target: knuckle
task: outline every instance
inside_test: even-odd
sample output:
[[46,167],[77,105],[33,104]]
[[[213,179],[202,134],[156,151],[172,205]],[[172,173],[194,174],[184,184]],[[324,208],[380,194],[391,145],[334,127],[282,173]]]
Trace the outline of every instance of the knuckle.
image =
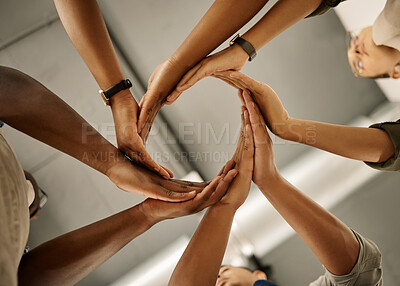
[[166,190],[165,193],[167,197],[172,197],[174,193],[174,192],[170,190]]

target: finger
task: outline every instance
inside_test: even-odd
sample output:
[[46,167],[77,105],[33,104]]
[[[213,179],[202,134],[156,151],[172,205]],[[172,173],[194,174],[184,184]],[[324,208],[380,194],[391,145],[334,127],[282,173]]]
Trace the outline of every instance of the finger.
[[173,171],[166,167],[160,164],[158,165],[162,168],[169,174],[170,178],[173,178],[174,176],[174,175]]
[[146,98],[146,94],[144,94],[141,99],[139,103],[139,107],[140,109],[141,110],[145,102],[147,97]]
[[241,90],[238,90],[238,96],[243,106],[246,106],[246,102],[245,102],[243,94],[243,90],[239,89]]
[[200,64],[200,68],[198,68],[192,76],[188,79],[186,83],[179,87],[177,87],[177,90],[181,92],[188,89],[194,85],[196,83],[205,77],[210,75],[212,72],[213,71],[212,66],[210,68],[210,65],[206,64]]
[[168,105],[172,105],[180,96],[183,92],[179,92],[175,90],[166,98],[165,104]]
[[195,200],[199,200],[205,203],[206,202],[207,202],[216,189],[219,183],[222,179],[222,177],[220,176],[216,176],[211,182],[202,192],[198,194]]
[[155,75],[157,68],[156,68],[154,72],[150,75],[148,82],[147,88],[149,89],[152,83],[155,76]]
[[151,128],[158,113],[162,106],[163,105],[159,102],[158,102],[153,106],[151,114],[148,115],[147,121],[143,127],[141,133],[140,131],[140,135],[144,142],[146,142],[148,138]]
[[146,99],[146,93],[142,98],[139,104],[140,111],[137,123],[137,130],[138,134],[140,134],[142,130],[148,119],[148,115],[149,116],[147,111],[148,109],[148,103]]
[[180,202],[187,201],[192,199],[196,196],[197,192],[197,191],[183,192],[176,192],[166,188],[161,188],[161,190],[157,193],[157,197],[154,198],[165,201],[176,202]]
[[233,156],[233,160],[237,163],[239,161],[240,157],[240,152],[242,145],[243,141],[244,129],[244,113],[245,107],[243,106],[241,106],[241,126],[238,141],[237,146],[235,152]]
[[177,180],[166,180],[159,178],[158,177],[156,182],[164,188],[169,190],[173,192],[183,193],[187,193],[192,191],[196,191],[196,193],[197,193],[201,192],[204,188],[204,187],[197,184],[182,183]]
[[142,131],[145,125],[149,122],[149,117],[150,119],[152,115],[155,110],[154,106],[156,106],[158,101],[159,101],[160,94],[156,94],[150,90],[148,90],[142,99],[139,106],[140,106],[141,110],[138,121],[137,126],[138,124],[138,133],[140,134]]
[[211,181],[199,182],[193,182],[184,180],[176,179],[170,179],[169,182],[175,183],[180,185],[184,185],[190,187],[199,188],[203,189],[204,188],[211,183],[209,182]]
[[219,76],[213,75],[213,77],[217,78],[225,82],[231,86],[238,89],[241,89],[241,87],[237,85],[235,81],[234,81],[228,77],[224,76]]
[[227,174],[219,183],[215,191],[211,196],[210,203],[213,204],[221,199],[226,193],[230,185],[239,172],[235,169],[231,170],[227,173]]
[[[232,71],[228,71],[226,72],[220,72],[216,73],[215,72],[216,76],[225,78],[225,79],[230,81],[232,85],[239,89],[245,89],[249,88],[248,84],[247,84],[239,77],[233,77],[230,75],[234,72]],[[241,74],[240,72],[239,74]]]
[[240,72],[235,71],[231,71],[233,72],[229,73],[229,77],[236,80],[240,82],[246,86],[251,90],[258,91],[261,86],[262,88],[262,83],[253,79],[246,75]]
[[138,151],[134,152],[133,151],[127,152],[129,156],[133,155],[134,160],[144,166],[148,169],[159,174],[161,176],[166,179],[170,179],[170,174],[158,164],[154,161],[143,146],[142,148],[139,148],[139,153]]
[[250,117],[250,121],[254,135],[255,146],[258,146],[269,142],[270,139],[267,131],[264,119],[261,114],[257,106],[247,90],[244,93],[244,97],[247,104]]
[[[246,93],[245,91],[245,98],[246,104],[251,111],[253,111],[249,114],[255,114],[258,116],[258,120],[266,131],[266,123],[262,113],[254,99],[251,95],[251,93],[247,91]],[[250,113],[250,110],[249,111]],[[251,120],[251,117],[250,118]]]
[[184,91],[188,89],[189,87],[186,88],[185,86],[186,84],[193,75],[201,68],[201,64],[199,63],[187,72],[178,83],[175,89],[166,99],[166,102],[167,100],[168,104],[172,104],[182,93]]
[[213,76],[223,80],[232,86],[238,89],[244,89],[248,88],[243,82],[236,78],[233,78],[228,75],[225,72],[224,74],[220,73],[216,73]]
[[222,168],[218,174],[218,176],[222,176],[222,177],[226,176],[226,175],[230,170],[234,168],[235,164],[236,164],[234,160],[232,160],[232,159],[228,161]]
[[[259,115],[260,115],[256,109],[255,110],[256,105],[249,91],[247,90],[246,89],[243,93],[243,97],[245,102],[246,107],[249,111],[250,118],[250,122],[253,123],[261,124]],[[251,109],[251,114],[250,112]]]
[[[241,126],[239,138],[237,149],[238,153],[240,153],[241,148],[244,142],[245,128],[245,126],[244,113],[246,109],[244,105],[242,105],[241,108]],[[240,157],[236,158],[239,159],[240,159]]]
[[246,109],[245,113],[246,127],[246,134],[244,146],[242,155],[242,159],[241,164],[242,163],[252,170],[253,168],[254,145],[253,134],[249,117],[248,111]]

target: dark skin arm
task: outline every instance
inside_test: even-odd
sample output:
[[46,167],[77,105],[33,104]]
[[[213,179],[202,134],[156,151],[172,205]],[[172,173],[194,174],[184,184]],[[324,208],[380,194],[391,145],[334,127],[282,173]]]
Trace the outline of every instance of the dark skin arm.
[[226,192],[229,185],[238,173],[230,162],[225,166],[223,175],[217,177],[200,193],[192,200],[178,203],[166,202],[152,199],[148,199],[136,206],[94,223],[58,237],[40,245],[23,256],[19,268],[19,284],[24,285],[73,285],[88,275],[135,238],[149,229],[155,224],[161,221],[192,214],[218,202]]
[[[61,20],[71,40],[96,80],[101,89],[105,90],[120,82],[125,79],[99,7],[96,0],[87,0],[83,1],[77,0],[55,0],[54,2]],[[174,175],[171,171],[157,164],[146,151],[144,144],[137,132],[137,118],[140,110],[134,98],[129,90],[123,90],[112,97],[110,103],[114,119],[116,131],[118,147],[125,152],[136,162],[145,166],[150,170],[158,173],[165,178],[169,178]],[[99,96],[95,100],[101,100]]]
[[109,177],[117,186],[126,191],[154,198],[172,201],[182,201],[191,199],[206,185],[202,183],[194,184],[190,183],[163,179],[150,171],[131,163],[111,144],[104,138],[77,113],[63,101],[37,81],[18,71],[10,68],[0,67],[0,119],[12,127],[69,155],[86,164]]

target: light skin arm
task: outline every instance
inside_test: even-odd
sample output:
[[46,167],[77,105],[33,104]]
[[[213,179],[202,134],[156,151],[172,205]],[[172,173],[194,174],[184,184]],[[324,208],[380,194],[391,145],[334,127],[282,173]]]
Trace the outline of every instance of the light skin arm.
[[393,156],[395,151],[393,144],[389,136],[385,131],[374,128],[356,127],[330,124],[321,122],[298,119],[290,117],[288,113],[285,109],[276,93],[266,84],[255,80],[239,72],[222,72],[215,75],[238,89],[248,89],[259,107],[263,115],[269,129],[276,135],[283,139],[301,143],[327,151],[338,155],[353,159],[371,162],[384,162]]
[[[96,80],[101,89],[105,90],[117,84],[125,79],[99,7],[96,0],[87,0],[83,1],[77,0],[54,0],[54,2],[63,25],[71,40]],[[125,152],[135,161],[145,166],[150,170],[158,173],[166,179],[173,175],[171,171],[155,163],[147,152],[143,142],[138,135],[137,128],[137,118],[140,110],[135,100],[129,90],[123,90],[112,97],[110,102],[115,124],[118,146],[121,150]],[[99,96],[94,100],[101,100]]]
[[[237,167],[239,174],[231,185],[227,193],[221,200],[207,211],[177,265],[170,279],[169,285],[215,285],[228,240],[234,215],[236,211],[245,200],[249,192],[253,168],[253,164],[254,148],[252,134],[247,111],[245,111],[242,116],[245,121],[245,133],[240,137],[242,138],[238,144],[239,151]],[[198,278],[201,273],[201,279]]]
[[329,212],[303,194],[283,178],[280,175],[275,165],[273,155],[272,142],[267,132],[264,120],[256,104],[253,102],[249,92],[244,92],[244,98],[246,106],[249,111],[255,144],[255,164],[253,178],[254,182],[273,206],[287,222],[297,233],[314,253],[323,265],[332,273],[336,275],[344,275],[350,272],[353,268],[357,260],[359,251],[359,244],[353,232],[341,221]]
[[172,201],[182,201],[191,199],[207,185],[200,183],[189,183],[164,179],[142,167],[131,163],[111,144],[104,138],[77,113],[62,100],[38,82],[25,74],[10,68],[0,67],[0,119],[12,127],[75,158],[107,176],[120,188],[126,191],[154,198]]
[[215,178],[207,187],[192,200],[180,203],[172,203],[149,199],[134,207],[97,222],[58,237],[39,246],[23,256],[19,268],[19,284],[24,285],[73,285],[88,275],[121,249],[132,240],[146,231],[155,224],[163,220],[184,216],[195,213],[219,201],[226,192],[229,185],[237,174],[231,162],[226,165],[224,174]]
[[[142,138],[146,139],[156,116],[158,112],[164,103],[166,98],[175,87],[185,73],[191,68],[215,49],[257,14],[262,7],[269,1],[267,0],[256,0],[252,1],[244,0],[215,0],[213,4],[188,36],[173,54],[156,68],[150,77],[148,85],[148,89],[140,104],[142,110],[139,117],[138,128]],[[237,63],[242,66],[248,57],[246,53],[238,47],[231,48],[236,51]]]
[[[323,0],[280,0],[249,30],[241,37],[250,42],[255,49],[257,51],[281,33],[316,10]],[[167,104],[173,103],[180,95],[184,91],[188,89],[201,79],[207,76],[212,76],[215,72],[233,70],[239,71],[244,65],[248,59],[248,55],[243,56],[243,50],[236,44],[206,58],[194,67],[181,79],[176,88],[167,99]]]

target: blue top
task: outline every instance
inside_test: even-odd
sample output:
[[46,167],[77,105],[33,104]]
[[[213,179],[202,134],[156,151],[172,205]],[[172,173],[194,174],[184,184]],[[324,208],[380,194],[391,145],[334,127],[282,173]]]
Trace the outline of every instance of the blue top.
[[260,280],[256,281],[253,285],[254,286],[277,286],[277,285],[269,281],[265,280]]
[[4,126],[4,122],[0,121],[0,128]]

